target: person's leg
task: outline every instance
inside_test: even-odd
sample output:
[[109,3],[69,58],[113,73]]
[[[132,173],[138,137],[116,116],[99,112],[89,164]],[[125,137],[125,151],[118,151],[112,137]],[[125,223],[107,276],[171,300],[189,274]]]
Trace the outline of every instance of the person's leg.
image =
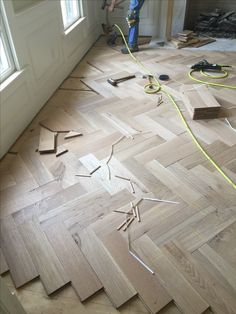
[[[140,10],[142,7],[145,0],[130,0],[130,11],[127,18],[127,21],[129,25],[128,45],[132,52],[138,51],[138,44],[139,24],[139,18]],[[128,53],[128,49],[126,47],[121,50],[122,53]]]
[[[138,43],[139,26],[139,22],[140,18],[139,19],[141,9],[145,0],[131,0],[130,3],[130,11],[133,16],[133,21],[134,19],[133,25],[130,26],[129,31],[129,36],[128,41],[129,47],[136,47]],[[132,20],[132,15],[131,18]]]

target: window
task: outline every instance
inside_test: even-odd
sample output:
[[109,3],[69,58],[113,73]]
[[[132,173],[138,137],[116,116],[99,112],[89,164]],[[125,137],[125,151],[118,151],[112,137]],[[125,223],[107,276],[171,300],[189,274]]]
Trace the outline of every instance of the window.
[[6,29],[4,23],[4,21],[2,13],[2,8],[1,6],[0,17],[0,82],[2,82],[12,74],[15,70],[15,64],[13,58],[11,49],[8,38]]
[[62,17],[63,17],[64,28],[65,30],[67,29],[81,17],[81,0],[61,0]]

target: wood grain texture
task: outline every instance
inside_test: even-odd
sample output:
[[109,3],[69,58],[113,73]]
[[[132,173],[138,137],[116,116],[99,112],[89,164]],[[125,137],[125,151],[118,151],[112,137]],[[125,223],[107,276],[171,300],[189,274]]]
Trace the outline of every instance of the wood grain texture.
[[[104,269],[103,280],[108,286],[119,268],[119,283],[115,286],[119,304],[131,299],[121,310],[133,314],[150,312],[139,298],[131,298],[135,291],[145,296],[145,291],[138,289],[140,283],[128,266],[132,263],[120,243],[120,256],[110,242],[109,236],[125,218],[125,214],[113,211],[130,211],[130,202],[146,197],[175,201],[180,204],[143,201],[139,204],[141,222],[134,221],[129,228],[131,242],[138,240],[145,234],[154,242],[165,263],[167,258],[172,276],[165,276],[166,287],[176,287],[173,278],[184,278],[190,286],[178,287],[178,294],[174,297],[186,305],[186,297],[193,289],[209,304],[213,312],[219,314],[235,314],[235,280],[233,275],[236,269],[235,250],[236,228],[236,191],[230,186],[196,147],[167,96],[162,92],[162,104],[158,106],[159,95],[146,95],[143,88],[147,81],[130,58],[120,53],[122,42],[117,38],[117,47],[109,48],[102,36],[89,51],[26,129],[0,163],[1,189],[1,219],[12,215],[17,226],[36,220],[53,232],[51,243],[44,233],[39,238],[47,241],[46,246],[32,245],[36,249],[40,246],[40,256],[47,255],[47,262],[52,258],[48,254],[49,245],[55,257],[56,245],[68,250],[77,259],[80,246],[80,234],[87,228],[94,230],[100,247],[95,250],[104,264],[104,253],[112,265],[109,272]],[[192,86],[192,82],[186,74],[190,66],[205,58],[219,64],[229,64],[233,66],[228,77],[219,81],[224,84],[235,85],[235,53],[222,51],[178,50],[144,45],[138,55],[139,60],[154,73],[167,73],[171,79],[167,82],[162,82],[162,87],[175,98],[182,113],[201,145],[232,179],[236,182],[236,134],[225,121],[225,116],[236,127],[235,91],[210,86],[208,91],[221,105],[218,118],[193,120],[183,102],[180,90],[181,86]],[[82,304],[76,300],[74,288],[67,286],[53,298],[45,298],[39,290],[40,282],[34,281],[19,291],[21,300],[32,313],[38,313],[40,304],[47,313],[59,309],[69,314],[74,312],[113,313],[117,312],[106,295],[107,291],[97,294]],[[66,148],[68,152],[56,158],[55,154],[41,154],[34,152],[38,146],[40,128],[44,124],[47,129],[57,133],[57,146]],[[63,223],[67,231],[72,235],[79,246],[69,245],[65,248],[53,233],[58,223]],[[14,239],[15,229],[7,225],[7,246],[13,257],[18,248]],[[118,78],[129,74],[135,74],[136,78],[121,83],[115,88],[106,82],[109,77]],[[172,301],[158,312],[162,314],[182,313]],[[8,263],[7,255],[3,252],[11,273],[18,272],[22,275],[22,263]],[[145,300],[156,311],[159,303],[155,303],[151,291]],[[111,146],[124,134],[124,138],[113,149],[112,157],[109,162],[109,172],[106,163],[111,153]],[[79,177],[75,174],[87,174],[98,165],[102,167],[90,177]],[[83,136],[65,139],[65,135],[70,131],[81,132]],[[129,181],[118,179],[116,175],[131,178],[135,191],[133,195]],[[46,274],[55,263],[49,264],[44,262]],[[96,267],[103,269],[96,258]],[[109,285],[108,294],[115,291]],[[94,272],[93,263],[86,258]],[[71,265],[76,274],[80,270]],[[94,249],[91,244],[90,250],[93,257]],[[76,281],[79,293],[80,282]],[[10,288],[14,284],[9,278]],[[8,281],[10,274],[3,277]],[[81,77],[87,85],[80,82]],[[109,244],[104,243],[106,236]],[[60,281],[57,272],[56,281]],[[205,98],[209,104],[212,100]],[[52,244],[55,240],[55,251]],[[120,231],[121,235],[128,235]],[[153,256],[151,251],[149,259]]]
[[43,225],[43,229],[53,248],[68,275],[73,287],[78,295],[81,301],[84,301],[90,297],[98,291],[102,289],[102,285],[98,278],[83,254],[63,224],[58,222],[52,225],[44,226]]
[[182,99],[190,115],[193,120],[202,119],[208,119],[217,118],[220,110],[220,105],[214,97],[210,92],[208,88],[204,85],[198,85],[194,84],[196,85],[183,85],[180,90],[181,92]]
[[29,253],[15,224],[13,218],[10,216],[1,220],[1,229],[0,227],[1,235],[1,248],[5,257],[10,270],[11,275],[15,285],[17,288],[25,284],[35,278],[38,277],[38,273],[36,269]]
[[0,248],[0,275],[4,274],[5,272],[9,271],[9,267],[8,266],[5,258],[2,251],[1,246]]
[[27,314],[20,302],[15,295],[15,294],[10,292],[10,291],[4,282],[2,278],[0,278],[0,289],[1,293],[0,308],[0,312],[3,314]]
[[56,147],[54,146],[56,145],[55,140],[55,133],[54,133],[43,127],[40,128],[39,143],[39,147],[38,149],[40,153],[51,153],[55,152]]
[[81,233],[79,237],[81,240],[81,249],[84,254],[95,271],[98,277],[102,283],[107,294],[115,307],[118,308],[136,295],[137,293],[132,285],[102,243],[95,234],[92,229],[86,229]]
[[32,258],[48,295],[49,295],[57,290],[67,284],[70,280],[48,240],[37,221],[30,221],[19,226],[20,231],[24,240],[25,244],[29,251]]
[[[184,277],[180,274],[176,268],[162,253],[158,247],[152,242],[148,236],[143,236],[134,242],[134,249],[141,258],[154,269],[156,275],[161,281],[165,288],[175,301],[179,308],[185,313],[194,313],[198,314],[203,313],[210,307],[205,300],[198,294]],[[179,287],[181,287],[181,296],[179,293]]]
[[116,262],[127,277],[138,293],[139,296],[151,313],[157,313],[168,304],[172,300],[166,291],[162,286],[158,279],[149,272],[136,260],[132,257],[128,250],[128,244],[119,233],[115,231],[107,236],[103,241],[106,247]]

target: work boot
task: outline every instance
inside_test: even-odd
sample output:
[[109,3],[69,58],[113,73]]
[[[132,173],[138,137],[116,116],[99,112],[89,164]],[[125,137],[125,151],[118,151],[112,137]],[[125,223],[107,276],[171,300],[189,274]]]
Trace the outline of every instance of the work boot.
[[[129,47],[129,48],[132,53],[134,52],[138,52],[139,50],[138,46],[136,45],[137,46]],[[129,54],[129,52],[127,48],[128,47],[125,47],[121,49],[121,53],[124,54]]]

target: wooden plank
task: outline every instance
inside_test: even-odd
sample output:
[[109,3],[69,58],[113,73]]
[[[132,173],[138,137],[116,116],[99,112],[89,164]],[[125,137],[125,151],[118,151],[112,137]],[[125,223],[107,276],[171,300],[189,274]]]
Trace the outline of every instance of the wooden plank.
[[212,264],[212,266],[216,268],[218,272],[222,275],[231,286],[234,290],[236,293],[236,270],[222,257],[215,252],[208,244],[205,244],[198,249],[203,256]]
[[38,273],[35,267],[27,249],[26,249],[25,245],[12,217],[8,215],[8,217],[1,220],[1,229],[0,227],[1,235],[1,246],[8,265],[10,269],[10,273],[16,288],[21,286],[35,278],[38,277]]
[[71,236],[66,229],[63,223],[58,222],[53,224],[47,225],[44,224],[43,227],[45,233],[51,244],[70,279],[73,287],[78,295],[81,301],[84,301],[101,289],[102,289],[102,285],[95,273],[91,267],[83,254]]
[[157,313],[170,302],[171,302],[172,298],[171,298],[155,276],[154,276],[143,267],[137,260],[133,258],[129,252],[127,242],[123,238],[118,232],[115,231],[106,236],[106,237],[103,241],[105,245],[116,262],[122,270],[136,290],[140,298],[144,303],[148,309],[152,313]]
[[182,85],[180,88],[182,99],[190,115],[193,120],[200,119],[204,119],[217,118],[220,110],[220,105],[214,97],[210,92],[208,88],[204,85],[192,84],[194,85]]
[[19,301],[13,292],[10,292],[3,280],[4,279],[0,278],[0,290],[1,294],[0,305],[0,313],[5,314],[27,314]]
[[51,153],[55,152],[56,146],[55,137],[55,133],[54,133],[43,127],[41,127],[40,130],[39,144],[39,148],[38,149],[40,153]]
[[19,229],[21,233],[25,243],[31,255],[36,267],[38,271],[43,284],[48,295],[54,292],[60,288],[64,286],[70,281],[53,249],[50,244],[46,236],[43,232],[38,222],[34,221],[30,221],[19,226]]
[[[53,132],[68,132],[72,130],[76,130],[80,127],[76,120],[64,110],[60,108],[56,108],[58,109],[54,110],[53,114],[42,120],[38,123],[42,126]],[[62,97],[64,96],[65,98],[64,94]]]
[[9,271],[9,267],[8,266],[5,258],[2,251],[1,246],[0,248],[0,275],[4,274],[5,272]]
[[[224,286],[219,284],[218,280],[213,277],[209,272],[206,272],[199,262],[189,253],[184,250],[176,240],[169,242],[162,248],[162,252],[170,259],[189,282],[198,292],[210,305],[213,313],[218,313],[225,314],[234,313],[234,309],[236,308],[236,301],[235,296],[230,294]],[[206,264],[204,262],[204,267]]]
[[[149,266],[153,268],[157,277],[159,278],[166,289],[183,313],[190,314],[200,314],[207,310],[209,306],[205,301],[194,289],[178,270],[163,254],[159,248],[155,245],[147,235],[145,235],[135,241],[133,246],[140,258],[144,260]],[[180,291],[180,286],[181,288],[181,294]]]
[[105,247],[95,234],[91,228],[88,228],[79,235],[72,235],[77,239],[81,240],[81,247],[82,251],[97,274],[98,277],[102,283],[106,292],[114,306],[118,308],[136,295],[137,293],[134,288],[109,253]]

